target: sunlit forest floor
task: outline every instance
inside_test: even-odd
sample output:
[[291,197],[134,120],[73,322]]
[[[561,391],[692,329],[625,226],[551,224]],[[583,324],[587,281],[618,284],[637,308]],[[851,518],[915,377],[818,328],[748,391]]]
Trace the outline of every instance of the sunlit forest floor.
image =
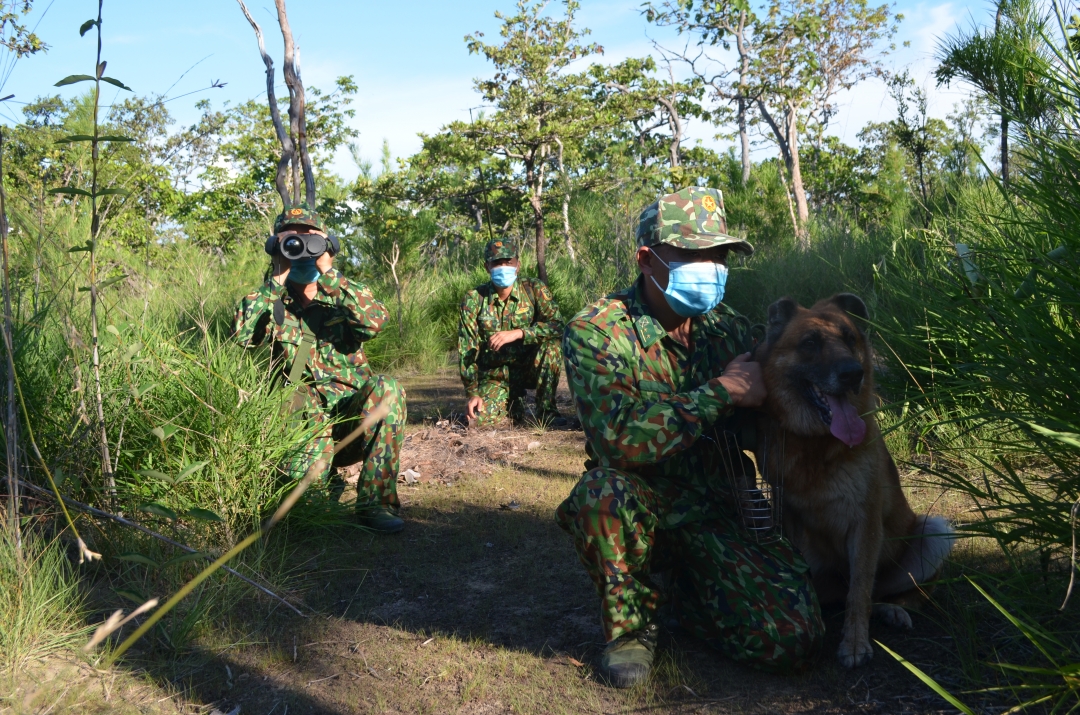
[[[215,632],[179,657],[142,654],[136,672],[99,674],[85,665],[57,666],[24,675],[5,709],[9,712],[165,712],[279,715],[309,713],[928,713],[950,710],[880,647],[870,666],[849,672],[839,667],[832,656],[839,644],[842,611],[827,612],[828,641],[818,663],[808,673],[792,676],[767,675],[730,662],[685,633],[665,632],[656,674],[646,687],[620,692],[598,682],[594,670],[603,646],[596,596],[567,536],[554,523],[553,512],[580,475],[585,454],[580,430],[521,429],[471,434],[440,420],[465,408],[456,373],[408,379],[410,424],[402,467],[419,475],[415,483],[398,485],[407,527],[398,535],[380,537],[340,527],[290,542],[288,592],[311,616],[303,619],[254,595]],[[961,683],[959,648],[945,628],[974,596],[970,589],[948,584],[936,590],[934,603],[914,617],[915,630],[901,632],[875,622],[871,635],[952,687]],[[907,490],[914,507],[965,519],[965,505],[909,479]],[[968,540],[956,547],[954,563],[984,562],[990,550]],[[566,395],[561,409],[573,412]]]

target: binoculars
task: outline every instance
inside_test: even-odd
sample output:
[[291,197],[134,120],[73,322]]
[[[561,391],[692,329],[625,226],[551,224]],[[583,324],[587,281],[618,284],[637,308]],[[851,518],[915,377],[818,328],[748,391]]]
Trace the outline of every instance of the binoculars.
[[329,249],[334,255],[340,251],[340,245],[336,236],[331,235],[327,237],[311,233],[298,233],[290,231],[279,234],[272,234],[267,238],[264,248],[265,252],[272,256],[279,253],[291,261],[310,258],[317,258],[325,253]]

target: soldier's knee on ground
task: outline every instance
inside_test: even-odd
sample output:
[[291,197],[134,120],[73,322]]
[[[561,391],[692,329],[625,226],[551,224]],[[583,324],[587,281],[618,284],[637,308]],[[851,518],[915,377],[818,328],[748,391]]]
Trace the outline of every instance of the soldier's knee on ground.
[[764,642],[759,655],[750,663],[761,669],[772,672],[785,673],[802,671],[811,665],[815,656],[820,653],[824,639],[824,629],[821,618],[812,613],[812,617],[802,620],[797,628],[791,628],[781,633],[773,640]]
[[782,638],[780,644],[790,655],[791,662],[789,670],[803,670],[811,664],[814,657],[821,652],[825,635],[825,629],[820,614],[815,613],[813,618],[806,619],[800,632]]
[[703,614],[689,614],[682,612],[679,617],[683,627],[732,659],[762,670],[779,673],[799,672],[812,664],[813,659],[821,650],[824,637],[824,629],[820,618],[816,613],[810,613],[808,618],[797,618],[791,623],[791,614],[787,614],[786,622],[776,619],[777,630],[767,627],[762,623],[747,623],[734,628],[721,616],[714,621]]

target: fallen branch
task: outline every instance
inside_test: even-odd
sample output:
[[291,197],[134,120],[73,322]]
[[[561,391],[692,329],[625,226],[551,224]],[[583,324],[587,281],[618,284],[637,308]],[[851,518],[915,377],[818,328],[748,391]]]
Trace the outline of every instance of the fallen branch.
[[[172,546],[188,553],[200,553],[208,560],[213,561],[215,557],[204,553],[155,532],[137,523],[120,516],[101,510],[66,497],[62,497],[65,503],[70,506],[98,517],[109,519],[125,526],[131,527]],[[231,568],[226,566],[223,570],[249,584],[268,596],[283,604],[302,617],[308,617],[296,607],[281,596]],[[56,498],[51,492],[31,483],[20,480],[19,485],[43,495]]]

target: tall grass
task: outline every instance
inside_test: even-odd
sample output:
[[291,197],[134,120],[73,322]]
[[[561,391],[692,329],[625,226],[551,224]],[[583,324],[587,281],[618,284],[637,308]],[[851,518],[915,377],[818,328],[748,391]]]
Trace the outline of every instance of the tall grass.
[[33,531],[25,531],[20,554],[8,529],[0,529],[0,673],[18,671],[34,661],[43,659],[84,642],[88,630],[82,622],[84,597],[63,543],[58,540],[49,540]]
[[[267,350],[246,351],[231,340],[231,317],[238,299],[263,282],[264,259],[251,250],[224,259],[186,244],[158,246],[152,264],[123,250],[103,250],[103,258],[129,276],[103,292],[99,315],[102,327],[101,353],[104,429],[109,439],[117,488],[115,508],[168,537],[215,557],[248,536],[293,486],[277,469],[312,435],[314,426],[285,418],[285,392],[273,377]],[[15,358],[38,444],[63,493],[85,502],[104,505],[96,414],[88,408],[86,312],[76,293],[82,266],[72,254],[52,249],[42,263],[42,286],[33,301],[29,296],[38,284],[24,259],[15,284],[21,308]],[[173,593],[206,562],[125,528],[103,524],[93,537],[93,548],[105,557],[96,573],[109,609]],[[247,584],[219,575],[210,580],[155,630],[155,640],[167,648],[183,648],[215,614],[221,614],[253,593]],[[342,523],[345,513],[323,485],[315,487],[292,515],[294,536],[313,523]],[[283,576],[281,562],[273,555],[284,547],[280,535],[249,550],[232,566],[270,585]],[[40,469],[30,468],[30,479],[46,484]]]
[[1053,72],[1053,83],[1062,94],[1060,120],[1049,127],[1027,127],[1014,141],[1024,169],[1008,190],[992,185],[962,193],[956,216],[937,221],[920,238],[918,251],[891,262],[881,284],[888,306],[880,326],[903,364],[892,387],[926,425],[980,436],[976,443],[940,444],[943,455],[952,448],[953,461],[942,463],[936,474],[949,485],[968,493],[981,507],[985,517],[966,528],[996,538],[1006,549],[1034,547],[1062,557],[1071,547],[1073,530],[1069,511],[1080,495],[1080,425],[1076,405],[1080,382],[1076,359],[1080,343],[1080,235],[1074,230],[1080,220],[1080,111],[1080,71],[1071,53]]
[[888,306],[878,322],[884,337],[896,351],[890,388],[920,432],[935,434],[939,458],[929,470],[941,484],[969,497],[977,511],[960,532],[988,537],[998,544],[1009,567],[995,574],[998,598],[979,589],[993,607],[988,617],[1004,618],[1013,628],[985,634],[977,649],[989,662],[965,669],[999,680],[996,687],[973,692],[1012,695],[1017,704],[1011,712],[1034,708],[1052,712],[1074,712],[1079,708],[1077,594],[1067,597],[1075,572],[1076,507],[1080,498],[1080,421],[1076,404],[1080,383],[1076,358],[1080,345],[1080,147],[1080,62],[1075,53],[1075,36],[1061,13],[1055,34],[1041,34],[1041,47],[1016,46],[1017,57],[1035,51],[1023,81],[1036,83],[1053,98],[1053,110],[1033,120],[1013,116],[1013,167],[1019,169],[1008,186],[994,182],[961,191],[954,214],[936,221],[892,262],[878,284]]

